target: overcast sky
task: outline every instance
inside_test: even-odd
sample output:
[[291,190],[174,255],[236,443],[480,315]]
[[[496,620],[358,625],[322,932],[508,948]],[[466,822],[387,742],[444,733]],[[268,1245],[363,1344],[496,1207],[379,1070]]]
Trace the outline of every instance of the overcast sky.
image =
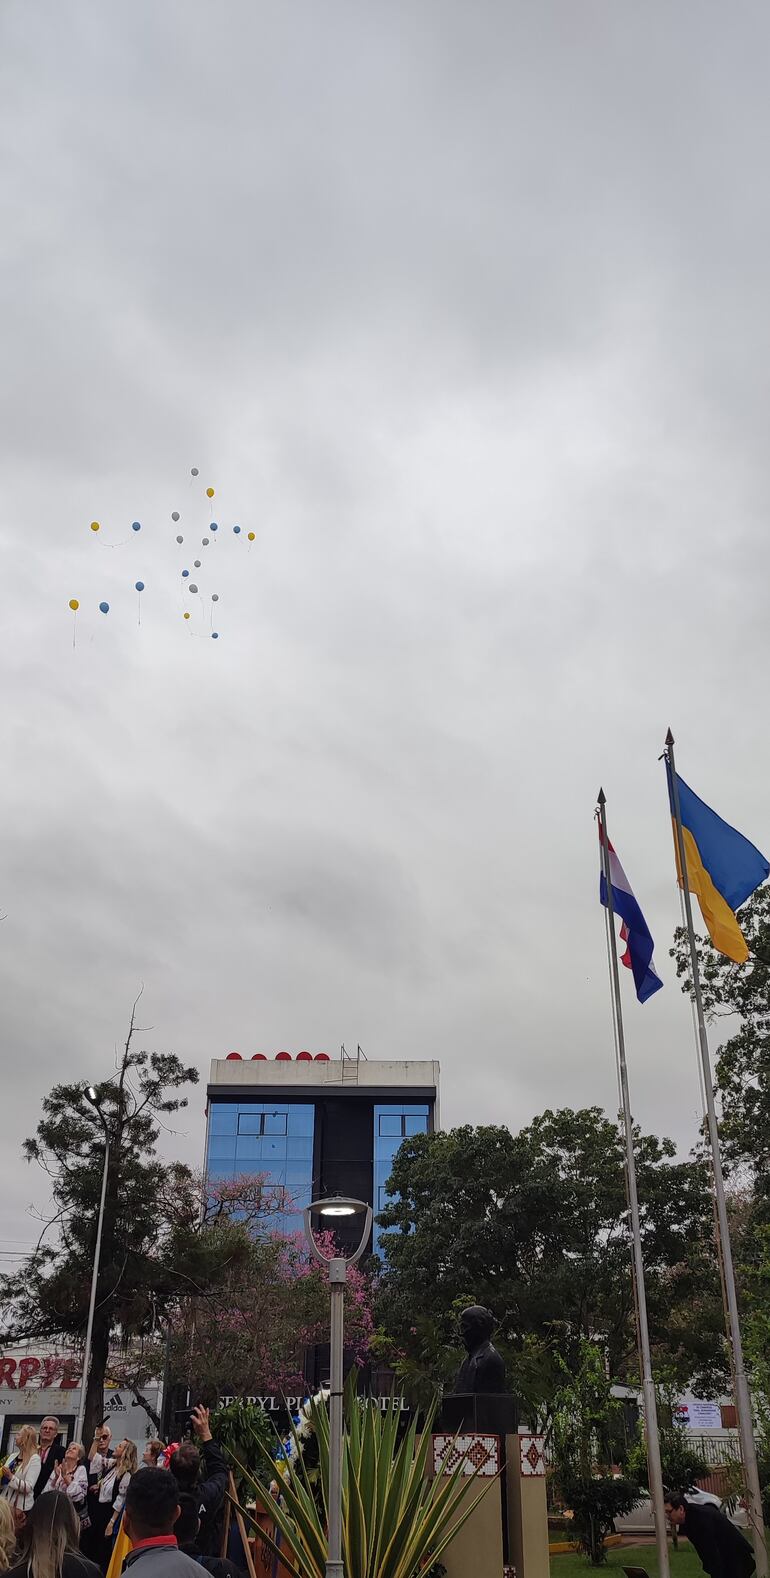
[[[0,1226],[4,1253],[29,1244],[46,1189],[19,1156],[54,1080],[106,1075],[141,981],[147,1046],[176,1051],[205,1075],[212,1055],[363,1046],[369,1057],[440,1057],[444,1121],[523,1123],[550,1104],[617,1106],[593,805],[603,782],[613,838],[653,929],[666,990],[642,1008],[626,993],[632,1091],[641,1123],[691,1145],[700,1106],[690,1013],[666,955],[679,912],[660,752],[671,722],[684,778],[761,846],[769,849],[767,687],[770,484],[767,463],[770,232],[767,4],[612,0],[273,0],[4,0],[0,16],[2,338],[0,718],[2,736]],[[165,1152],[201,1158],[204,1096],[201,1090]]]

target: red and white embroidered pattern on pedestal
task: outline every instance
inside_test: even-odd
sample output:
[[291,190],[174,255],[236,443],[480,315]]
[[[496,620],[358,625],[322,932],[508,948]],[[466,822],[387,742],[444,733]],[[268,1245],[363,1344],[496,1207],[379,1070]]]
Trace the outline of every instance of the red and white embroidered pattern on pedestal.
[[520,1464],[522,1477],[545,1477],[546,1473],[545,1448],[544,1438],[540,1436],[528,1435],[521,1435],[519,1439],[520,1445]]
[[456,1437],[449,1435],[433,1435],[432,1448],[433,1471],[435,1476],[453,1473],[461,1463],[463,1476],[477,1474],[481,1477],[494,1477],[500,1470],[500,1444],[498,1435],[480,1434],[462,1434]]

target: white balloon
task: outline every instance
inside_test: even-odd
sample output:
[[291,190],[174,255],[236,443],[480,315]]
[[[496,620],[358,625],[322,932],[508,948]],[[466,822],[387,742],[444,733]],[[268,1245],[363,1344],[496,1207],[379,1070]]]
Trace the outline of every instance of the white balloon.
[[198,588],[196,584],[192,583],[189,586],[190,593],[198,593]]
[[176,538],[176,541],[178,544],[182,544],[184,539],[182,535],[178,535]]
[[219,599],[219,594],[212,594],[211,602],[217,602]]
[[192,468],[191,469],[191,475],[196,477],[199,473],[198,468],[194,467]]
[[205,539],[202,539],[202,545],[205,546],[209,545],[209,541],[211,541],[207,538],[203,538]]
[[200,560],[196,560],[195,562],[194,560],[194,567],[198,568],[201,567],[201,562]]

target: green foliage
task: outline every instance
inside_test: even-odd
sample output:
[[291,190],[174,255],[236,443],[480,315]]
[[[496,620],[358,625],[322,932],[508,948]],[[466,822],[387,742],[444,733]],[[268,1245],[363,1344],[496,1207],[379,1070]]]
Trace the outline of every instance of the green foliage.
[[238,1497],[242,1501],[248,1483],[247,1475],[252,1478],[258,1474],[266,1445],[274,1439],[273,1429],[266,1413],[259,1405],[241,1399],[213,1411],[211,1418],[212,1436],[222,1447],[233,1470]]
[[614,1519],[630,1512],[639,1500],[638,1487],[625,1478],[608,1475],[578,1476],[568,1472],[561,1483],[564,1496],[573,1513],[573,1526],[577,1541],[592,1566],[602,1566],[606,1560],[606,1537],[614,1531]]
[[[731,1230],[741,1299],[745,1347],[751,1370],[752,1390],[759,1416],[761,1449],[770,1460],[770,1263],[770,886],[757,890],[740,910],[740,922],[750,949],[749,962],[738,966],[715,950],[709,939],[697,939],[705,1010],[712,1021],[727,1017],[732,1025],[737,1017],[738,1026],[719,1047],[715,1063],[716,1090],[721,1104],[720,1137],[724,1164],[732,1187]],[[684,992],[692,993],[687,935],[679,928],[672,953]]]
[[[692,1436],[677,1410],[677,1388],[671,1384],[656,1385],[658,1426],[663,1482],[667,1490],[680,1493],[686,1491],[696,1480],[707,1472],[708,1466],[704,1456],[692,1445]],[[643,1429],[640,1425],[638,1438],[628,1457],[628,1472],[631,1477],[649,1488],[647,1448]]]
[[631,1511],[639,1498],[638,1487],[628,1479],[617,1477],[607,1471],[612,1462],[612,1440],[621,1410],[619,1402],[613,1398],[602,1355],[594,1344],[584,1339],[580,1345],[577,1367],[572,1375],[562,1363],[562,1382],[554,1398],[552,1436],[556,1478],[563,1502],[572,1511],[575,1534],[592,1565],[599,1566],[606,1560],[605,1538],[613,1530],[615,1517]]
[[[764,886],[757,890],[740,910],[740,922],[750,949],[750,959],[745,965],[737,965],[718,952],[708,939],[698,938],[698,953],[705,1009],[712,1020],[728,1017],[740,1019],[739,1027],[718,1049],[715,1072],[722,1108],[720,1131],[726,1160],[749,1167],[758,1198],[764,1202],[766,1214],[770,1212],[770,887]],[[691,994],[689,951],[685,932],[678,928],[672,953],[684,991]]]
[[551,1435],[557,1475],[560,1485],[564,1474],[569,1473],[578,1477],[587,1477],[597,1472],[599,1466],[610,1466],[614,1457],[613,1442],[622,1412],[621,1403],[613,1395],[604,1357],[595,1343],[583,1338],[580,1343],[576,1366],[571,1371],[563,1359],[557,1359],[560,1383],[553,1397]]
[[[377,1302],[378,1323],[402,1358],[432,1382],[449,1381],[459,1359],[455,1310],[463,1302],[479,1302],[492,1308],[500,1324],[495,1339],[507,1362],[510,1386],[521,1395],[531,1417],[558,1385],[558,1353],[575,1365],[582,1338],[601,1332],[614,1379],[635,1378],[637,1360],[623,1149],[616,1126],[595,1107],[577,1111],[548,1111],[515,1136],[504,1127],[465,1127],[406,1139],[395,1159],[388,1188],[397,1196],[381,1215],[387,1259]],[[637,1133],[636,1148],[650,1322],[654,1346],[685,1382],[693,1380],[707,1393],[723,1379],[722,1310],[714,1258],[707,1174],[701,1162],[676,1162],[673,1143]]]
[[[418,1440],[416,1419],[398,1442],[398,1414],[354,1399],[350,1390],[347,1395],[343,1469],[343,1555],[345,1578],[417,1578],[437,1563],[454,1536],[494,1481],[487,1481],[479,1495],[467,1494],[474,1481],[461,1476],[461,1466],[450,1476],[426,1478],[432,1419],[429,1414]],[[285,1465],[281,1501],[270,1506],[281,1537],[280,1558],[293,1578],[324,1578],[328,1549],[326,1526],[329,1492],[329,1419],[326,1407],[311,1403],[313,1432],[318,1442],[321,1496],[315,1495],[300,1458]],[[261,1481],[253,1483],[258,1499],[264,1502],[275,1470],[270,1449],[264,1448]]]
[[160,1317],[177,1308],[180,1293],[215,1288],[224,1269],[249,1252],[249,1226],[261,1218],[268,1206],[260,1180],[236,1180],[229,1200],[221,1196],[206,1207],[201,1182],[179,1162],[162,1168],[155,1155],[160,1121],[188,1104],[178,1092],[199,1077],[173,1054],[133,1050],[137,1033],[134,1008],[125,1045],[114,1075],[95,1086],[104,1124],[85,1097],[83,1083],[58,1083],[45,1099],[36,1135],[23,1144],[26,1158],[41,1165],[51,1178],[56,1211],[38,1248],[14,1274],[0,1280],[4,1320],[3,1339],[68,1337],[81,1342],[87,1317],[104,1158],[105,1128],[109,1138],[109,1164],[85,1423],[87,1439],[101,1410],[103,1387],[113,1333],[127,1350],[132,1339],[148,1338]]

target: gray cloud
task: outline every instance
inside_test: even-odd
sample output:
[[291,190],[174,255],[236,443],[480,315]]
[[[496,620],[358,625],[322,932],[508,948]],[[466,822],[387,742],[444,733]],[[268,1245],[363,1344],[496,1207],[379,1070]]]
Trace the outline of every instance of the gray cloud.
[[[10,1],[0,21],[3,303],[0,715],[4,748],[0,950],[4,1060],[2,1234],[27,1241],[26,1202],[46,1193],[16,1157],[53,1079],[97,1074],[109,1062],[141,979],[152,1045],[174,1048],[205,1071],[211,1054],[362,1043],[369,1054],[441,1057],[445,1120],[524,1122],[545,1104],[616,1101],[592,806],[603,781],[615,840],[656,935],[667,991],[627,1018],[632,1080],[640,1120],[691,1144],[700,1110],[690,1019],[665,955],[678,910],[659,750],[669,721],[679,737],[681,769],[705,797],[767,847],[765,701],[768,552],[766,444],[768,201],[760,154],[769,131],[764,71],[770,24],[762,6],[581,4],[372,6],[140,0],[129,8]],[[222,530],[200,573],[203,595],[219,587],[219,643],[210,642],[212,604],[183,626],[179,567],[196,556],[211,512],[188,481],[192,464],[214,485]],[[165,1152],[200,1156],[203,1098],[195,1093]],[[234,520],[258,533],[252,550],[228,531]],[[81,597],[75,652],[67,600]],[[171,510],[181,510],[185,548],[175,546]],[[141,630],[132,583],[146,581]]]

